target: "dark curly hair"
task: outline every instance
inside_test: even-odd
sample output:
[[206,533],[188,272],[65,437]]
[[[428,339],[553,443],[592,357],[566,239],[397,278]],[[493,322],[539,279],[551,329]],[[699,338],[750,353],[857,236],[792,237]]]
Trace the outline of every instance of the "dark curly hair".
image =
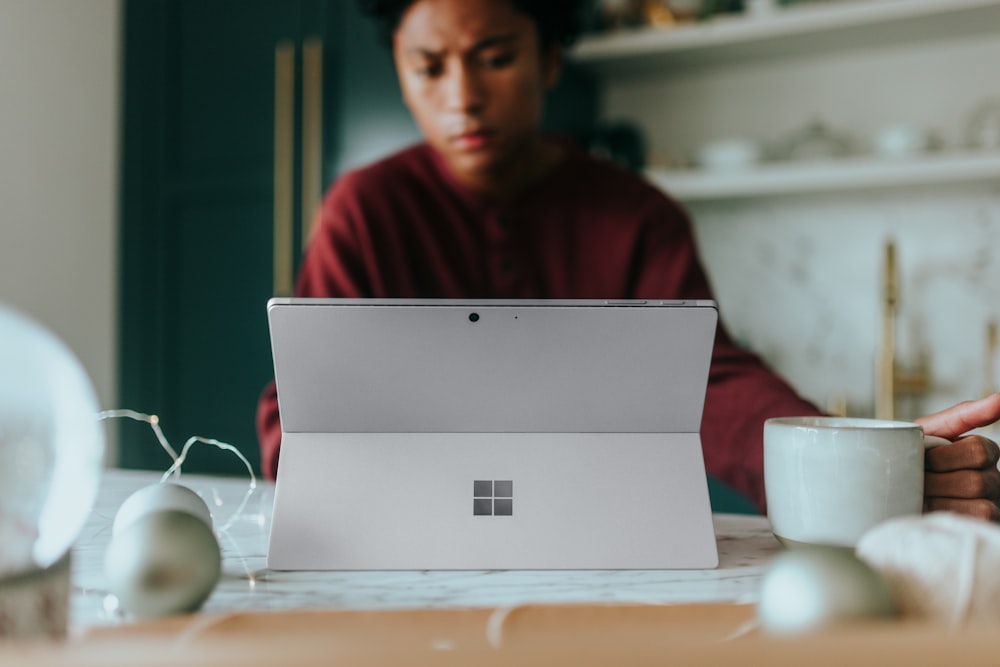
[[[518,12],[528,16],[535,22],[539,37],[540,44],[543,50],[555,45],[569,46],[575,39],[579,32],[585,0],[508,0]],[[417,0],[357,0],[358,6],[363,13],[373,18],[377,23],[380,41],[387,46],[391,46],[393,36],[405,12]]]

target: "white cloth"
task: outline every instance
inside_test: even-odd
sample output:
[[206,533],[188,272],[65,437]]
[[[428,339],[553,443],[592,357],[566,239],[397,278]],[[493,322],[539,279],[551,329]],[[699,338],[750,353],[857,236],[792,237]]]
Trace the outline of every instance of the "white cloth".
[[937,512],[928,515],[892,519],[876,526],[863,535],[856,548],[857,556],[883,575],[889,584],[899,611],[902,615],[946,622],[954,628],[971,621],[1000,620],[1000,526],[983,521],[950,513]]

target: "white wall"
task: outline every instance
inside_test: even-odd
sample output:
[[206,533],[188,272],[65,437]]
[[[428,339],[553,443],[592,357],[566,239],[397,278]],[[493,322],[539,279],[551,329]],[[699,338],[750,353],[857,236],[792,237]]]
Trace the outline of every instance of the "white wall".
[[117,171],[118,167],[120,0],[0,0],[0,301],[33,316],[60,336],[82,361],[95,384],[102,407],[115,407],[117,366]]
[[[901,272],[901,307],[898,336],[902,364],[915,364],[921,352],[929,355],[933,386],[920,402],[902,407],[911,417],[981,393],[985,368],[998,362],[985,356],[986,322],[1000,316],[1000,182],[991,183],[726,200],[690,205],[704,258],[714,283],[724,318],[738,337],[760,352],[812,400],[823,406],[838,394],[846,394],[852,414],[873,413],[873,370],[880,327],[879,306],[883,242],[891,236],[896,242]],[[684,161],[704,142],[732,137],[745,138],[771,146],[815,117],[852,136],[856,147],[864,151],[880,128],[896,123],[914,124],[937,133],[945,149],[961,147],[966,119],[987,98],[1000,99],[1000,26],[992,36],[894,46],[820,54],[791,54],[781,60],[743,63],[663,77],[622,80],[608,87],[602,114],[607,118],[635,120],[645,131],[658,160]]]

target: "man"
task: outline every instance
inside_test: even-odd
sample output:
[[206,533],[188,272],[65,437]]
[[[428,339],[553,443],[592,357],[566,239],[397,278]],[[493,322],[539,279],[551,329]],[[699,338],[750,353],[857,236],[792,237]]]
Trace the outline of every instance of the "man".
[[[427,141],[341,177],[328,193],[299,277],[296,295],[316,297],[526,298],[607,298],[706,299],[713,296],[698,258],[689,221],[678,205],[636,176],[608,162],[592,158],[569,143],[540,133],[544,96],[559,76],[563,48],[574,36],[575,3],[570,0],[371,0],[362,4],[378,21],[391,47],[403,98]],[[707,471],[746,494],[763,509],[762,423],[767,417],[819,414],[752,354],[735,346],[721,326],[716,340],[702,426]],[[999,396],[962,405],[921,420],[927,432],[958,441],[928,453],[929,472],[925,488],[928,509],[950,509],[999,520],[1000,473],[996,466],[1000,450],[991,440],[962,433],[1000,418]],[[257,419],[265,474],[274,476],[281,433],[273,384],[262,397]]]

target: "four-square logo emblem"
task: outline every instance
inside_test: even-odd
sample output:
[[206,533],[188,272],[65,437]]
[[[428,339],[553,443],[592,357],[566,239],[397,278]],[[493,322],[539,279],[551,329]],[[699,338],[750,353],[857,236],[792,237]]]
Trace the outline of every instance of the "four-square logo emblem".
[[474,500],[473,513],[477,516],[512,516],[513,510],[513,480],[474,480]]

